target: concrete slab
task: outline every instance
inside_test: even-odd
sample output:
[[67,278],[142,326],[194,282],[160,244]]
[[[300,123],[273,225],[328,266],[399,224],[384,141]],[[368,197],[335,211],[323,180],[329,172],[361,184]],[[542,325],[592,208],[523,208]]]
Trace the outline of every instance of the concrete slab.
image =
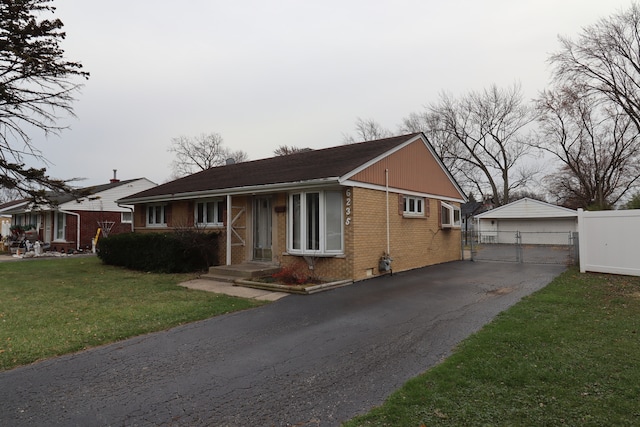
[[271,301],[275,301],[288,295],[287,293],[281,292],[275,292],[268,290],[264,290],[235,286],[231,283],[219,281],[215,281],[206,279],[195,279],[179,284],[182,286],[187,288],[229,295],[244,298]]

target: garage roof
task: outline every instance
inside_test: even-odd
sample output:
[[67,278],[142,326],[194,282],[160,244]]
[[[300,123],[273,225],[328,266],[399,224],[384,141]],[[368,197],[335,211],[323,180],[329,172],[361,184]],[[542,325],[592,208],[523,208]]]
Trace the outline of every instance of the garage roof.
[[485,212],[475,216],[479,219],[522,219],[545,218],[577,218],[577,211],[570,209],[529,198],[524,198],[508,204]]

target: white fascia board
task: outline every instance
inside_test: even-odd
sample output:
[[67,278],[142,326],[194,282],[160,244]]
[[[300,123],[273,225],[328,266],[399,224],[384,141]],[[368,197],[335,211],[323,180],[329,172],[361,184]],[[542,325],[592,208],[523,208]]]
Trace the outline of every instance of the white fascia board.
[[116,201],[117,203],[130,205],[142,203],[151,203],[197,199],[220,197],[229,195],[233,196],[242,195],[252,195],[278,192],[296,190],[302,190],[312,188],[340,185],[338,177],[333,177],[315,180],[262,185],[243,187],[229,188],[217,190],[208,190],[196,192],[182,193],[174,195],[162,195],[131,199],[124,201],[121,199]]
[[[389,187],[389,192],[397,193],[410,196],[423,197],[431,199],[435,199],[445,201],[464,203],[465,201],[460,198],[454,198],[428,193],[424,193]],[[341,183],[341,185],[346,186],[356,187],[380,191],[387,191],[385,186],[367,183],[356,181],[350,181],[348,180]]]

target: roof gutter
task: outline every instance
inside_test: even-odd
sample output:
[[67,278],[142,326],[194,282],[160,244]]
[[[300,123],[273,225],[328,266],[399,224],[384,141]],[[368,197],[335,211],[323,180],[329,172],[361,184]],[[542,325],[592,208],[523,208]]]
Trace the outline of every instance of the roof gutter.
[[261,185],[212,190],[174,194],[168,194],[136,198],[128,198],[116,200],[117,205],[126,204],[147,203],[169,201],[174,201],[191,199],[195,198],[250,194],[260,194],[278,191],[296,189],[311,188],[330,185],[331,184],[340,184],[339,177],[330,177],[311,181],[289,182],[285,183]]

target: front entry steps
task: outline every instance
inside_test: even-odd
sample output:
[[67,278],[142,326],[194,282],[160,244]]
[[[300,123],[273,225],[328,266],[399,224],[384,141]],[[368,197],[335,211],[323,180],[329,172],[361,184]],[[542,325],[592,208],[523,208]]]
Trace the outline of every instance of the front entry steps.
[[280,267],[270,263],[247,262],[248,263],[210,267],[208,273],[202,275],[201,278],[206,279],[227,282],[234,282],[238,280],[248,280],[268,276],[280,271]]

